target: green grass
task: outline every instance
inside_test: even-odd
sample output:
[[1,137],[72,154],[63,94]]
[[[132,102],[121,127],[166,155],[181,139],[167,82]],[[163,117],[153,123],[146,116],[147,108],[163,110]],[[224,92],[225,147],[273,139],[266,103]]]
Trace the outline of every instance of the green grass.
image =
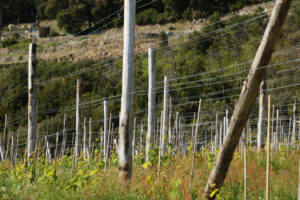
[[[99,155],[92,159],[90,165],[86,161],[80,160],[71,178],[72,157],[63,157],[58,161],[56,175],[53,161],[48,163],[41,157],[37,163],[37,168],[36,179],[32,182],[32,168],[27,167],[21,163],[15,166],[15,167],[9,163],[1,164],[0,169],[0,199],[98,199],[201,199],[204,188],[210,171],[212,166],[207,158],[212,156],[208,151],[204,151],[197,154],[195,169],[193,189],[189,188],[191,164],[191,157],[165,157],[163,163],[161,173],[160,182],[158,182],[157,171],[157,164],[156,159],[147,167],[137,158],[144,156],[136,156],[133,171],[133,176],[129,187],[124,187],[119,181],[118,176],[117,159],[115,153],[110,160],[108,169],[104,170],[104,163],[99,160]],[[270,199],[296,199],[297,195],[298,161],[299,151],[292,151],[287,154],[283,154],[276,152],[272,162],[280,163],[281,167],[279,169],[271,164],[270,179]],[[260,160],[265,160],[266,156],[264,152],[258,155],[253,151],[248,151],[248,186],[247,191],[248,195],[248,199],[254,199],[265,198],[265,166],[259,164]],[[244,190],[243,183],[243,166],[242,158],[237,152],[232,163],[224,185],[218,195],[218,199],[243,199]]]

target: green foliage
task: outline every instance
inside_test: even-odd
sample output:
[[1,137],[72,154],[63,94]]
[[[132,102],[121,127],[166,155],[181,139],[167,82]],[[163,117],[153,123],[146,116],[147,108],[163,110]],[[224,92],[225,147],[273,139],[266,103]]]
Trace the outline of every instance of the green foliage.
[[165,32],[162,31],[159,36],[159,45],[161,48],[164,47],[168,46],[168,42],[169,44],[168,39],[168,38]]
[[157,11],[153,9],[148,9],[150,10],[146,10],[138,14],[136,18],[136,24],[139,25],[156,24],[158,21],[158,15]]
[[[33,21],[37,18],[40,20],[51,19],[57,19],[59,27],[64,29],[70,33],[77,33],[87,28],[91,28],[86,33],[88,33],[98,29],[105,29],[122,25],[122,18],[120,14],[109,17],[110,15],[118,10],[122,10],[124,2],[123,0],[96,0],[94,1],[88,0],[15,0],[13,4],[12,1],[5,1],[4,8],[4,24],[7,25],[13,23]],[[218,1],[196,0],[158,0],[148,5],[149,1],[141,0],[137,6],[137,24],[142,25],[160,23],[174,22],[180,20],[191,20],[209,17],[211,15],[215,12],[219,12],[222,16],[230,11],[234,11],[248,5],[250,5],[263,2],[259,0],[240,0]]]
[[1,46],[4,48],[6,48],[10,46],[18,43],[18,40],[14,37],[11,37],[7,38],[1,41]]

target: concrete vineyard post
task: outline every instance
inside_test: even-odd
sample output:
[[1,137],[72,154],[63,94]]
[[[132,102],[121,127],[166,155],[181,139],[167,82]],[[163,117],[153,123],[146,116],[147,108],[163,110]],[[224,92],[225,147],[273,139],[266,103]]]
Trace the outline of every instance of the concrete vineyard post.
[[148,152],[153,145],[153,140],[155,125],[155,53],[153,48],[149,48],[148,53],[148,63],[149,77],[148,96],[148,125],[147,129],[146,146],[146,162],[149,162],[149,156]]

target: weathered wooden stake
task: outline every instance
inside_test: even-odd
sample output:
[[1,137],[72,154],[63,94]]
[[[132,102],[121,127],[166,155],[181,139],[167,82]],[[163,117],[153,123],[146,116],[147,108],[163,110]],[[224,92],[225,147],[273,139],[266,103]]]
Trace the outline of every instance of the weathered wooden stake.
[[246,81],[245,88],[242,92],[236,105],[229,125],[224,143],[217,158],[215,165],[211,171],[205,190],[205,199],[216,199],[217,192],[213,194],[211,193],[220,188],[224,182],[228,170],[235,150],[243,129],[247,120],[252,107],[256,99],[260,85],[266,70],[264,67],[268,65],[270,60],[281,29],[288,13],[292,0],[277,0],[274,7],[269,23],[267,27],[260,46],[254,59],[253,63]]
[[92,140],[92,120],[93,119],[89,118],[89,140],[88,155],[88,160],[90,165],[90,161],[93,155],[93,153],[91,144]]
[[159,145],[159,151],[158,166],[158,183],[160,180],[160,170],[161,164],[162,148],[162,139],[163,141],[162,135],[162,131],[163,127],[162,129],[163,125],[162,126],[163,122],[163,116],[164,112],[162,110],[161,115],[161,126],[160,130]]
[[109,121],[108,116],[108,102],[106,99],[103,103],[104,107],[104,133],[103,144],[104,160],[106,159],[107,153],[107,145],[108,133],[109,123],[108,119]]
[[3,152],[4,156],[3,160],[4,160],[8,159],[6,157],[8,149],[7,150],[8,138],[8,116],[9,115],[5,114],[5,118],[4,131],[3,144],[2,142],[3,146]]
[[244,200],[247,200],[247,143],[248,133],[248,129],[247,125],[244,129],[244,143],[243,141],[244,145]]
[[268,119],[267,136],[267,161],[266,178],[266,200],[270,199],[269,198],[269,170],[270,154],[270,124],[271,110],[270,112],[271,108],[271,97],[269,94],[268,99]]
[[299,160],[299,169],[298,182],[298,200],[300,200],[300,158]]
[[133,133],[132,148],[132,164],[134,161],[135,152],[136,142],[136,118],[134,118],[134,128]]
[[197,141],[198,131],[200,118],[201,104],[202,100],[200,98],[199,103],[199,104],[197,116],[197,120],[195,130],[194,145],[193,149],[193,153],[192,168],[190,178],[190,187],[192,190],[193,183],[194,169],[195,157],[197,149]]
[[62,150],[61,155],[64,156],[65,154],[66,148],[67,134],[67,130],[66,125],[68,117],[67,114],[64,114],[63,130],[63,136],[62,147],[61,152]]
[[[31,43],[29,48],[29,52],[28,73],[28,140],[28,145],[27,156],[29,159],[32,158],[34,152],[35,146],[35,141],[37,121],[37,106],[36,87],[35,83],[36,73],[36,67],[37,63],[36,56],[36,45],[35,43]],[[30,162],[27,163],[30,165]]]
[[77,166],[78,157],[80,156],[81,152],[81,132],[81,97],[82,93],[81,88],[81,80],[78,79],[77,82],[76,99],[76,129],[75,146],[75,153],[74,151],[75,157],[75,163]]
[[[169,117],[168,128],[168,143],[170,144],[172,143],[171,138],[172,140],[172,97],[170,97],[169,100],[169,115],[168,119]],[[168,151],[169,153],[171,149],[168,149]]]
[[85,160],[87,157],[87,126],[86,117],[84,117],[84,121],[83,126],[84,127],[83,134],[83,159]]
[[163,108],[163,121],[162,138],[162,154],[163,156],[166,152],[167,135],[168,127],[168,97],[169,83],[168,78],[166,75],[164,78],[164,91]]
[[259,114],[258,123],[257,128],[258,126],[257,141],[257,152],[259,152],[260,151],[262,147],[264,142],[265,132],[265,119],[264,121],[265,115],[265,111],[267,102],[266,89],[266,74],[264,78],[264,79],[261,83],[260,88],[259,105]]
[[296,125],[297,110],[297,99],[296,97],[295,102],[293,106],[293,124],[292,139],[292,144],[295,145],[296,148],[296,139],[297,141],[296,129],[297,123]]

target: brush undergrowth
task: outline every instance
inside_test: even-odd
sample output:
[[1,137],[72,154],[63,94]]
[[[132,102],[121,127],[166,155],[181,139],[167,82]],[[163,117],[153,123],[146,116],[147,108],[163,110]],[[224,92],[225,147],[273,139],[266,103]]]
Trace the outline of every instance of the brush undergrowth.
[[[174,157],[166,156],[162,159],[162,164],[159,181],[158,183],[157,162],[157,155],[153,150],[151,160],[149,163],[143,163],[144,155],[136,155],[133,167],[133,176],[129,187],[123,187],[118,179],[118,162],[116,154],[113,154],[108,162],[108,168],[104,169],[105,165],[97,151],[93,159],[91,159],[89,164],[87,159],[80,159],[77,166],[73,170],[73,174],[71,174],[73,157],[69,156],[65,156],[59,159],[55,168],[54,162],[49,162],[42,156],[37,160],[35,169],[36,173],[34,179],[34,165],[28,168],[24,162],[15,165],[9,162],[1,163],[0,168],[0,198],[3,199],[172,199],[201,199],[204,188],[210,171],[215,161],[215,156],[206,149],[197,153],[195,167],[193,188],[191,190],[189,186],[191,167],[191,156],[186,156],[182,155]],[[282,149],[273,153],[272,160],[270,166],[270,199],[297,199],[298,159],[299,161],[299,151]],[[248,170],[247,189],[248,199],[265,199],[265,192],[266,156],[264,151],[258,154],[254,151],[249,150],[248,155],[247,172]],[[224,185],[218,195],[217,199],[243,199],[244,190],[243,175],[243,157],[237,152],[236,152]]]

